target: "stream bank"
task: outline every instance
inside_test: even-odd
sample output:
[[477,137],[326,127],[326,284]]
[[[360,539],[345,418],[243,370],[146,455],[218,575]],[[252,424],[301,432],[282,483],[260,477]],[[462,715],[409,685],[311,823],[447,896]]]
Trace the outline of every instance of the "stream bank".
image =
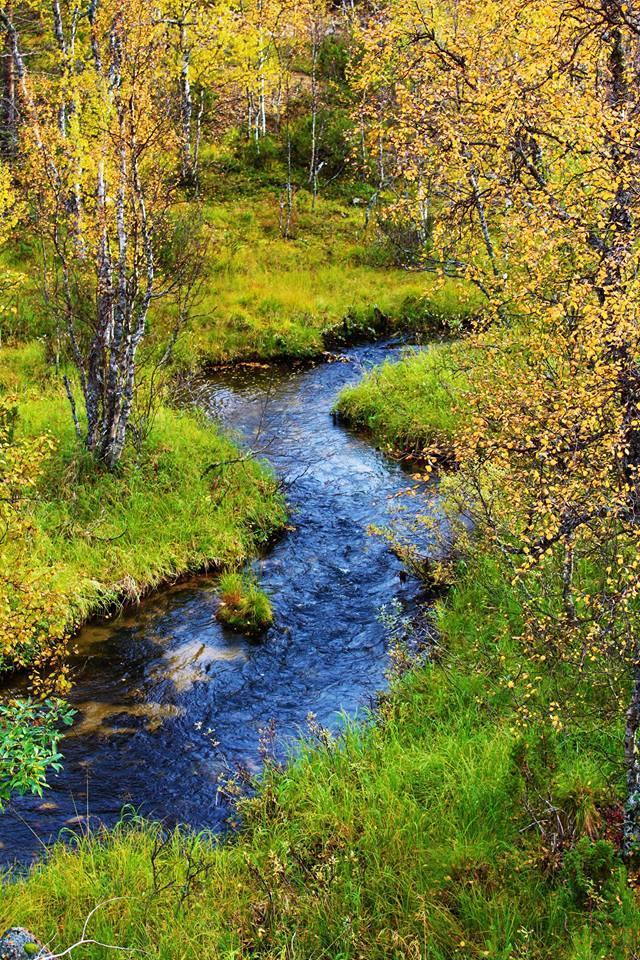
[[[419,600],[420,584],[401,575],[402,566],[383,540],[369,535],[369,525],[385,526],[393,517],[410,520],[416,501],[402,493],[419,483],[357,436],[333,424],[329,411],[340,388],[360,377],[364,369],[398,354],[399,341],[350,348],[344,362],[291,371],[261,367],[223,370],[199,383],[198,404],[259,456],[271,462],[282,482],[291,510],[291,530],[253,567],[262,588],[272,597],[276,623],[258,643],[220,625],[215,618],[215,581],[198,580],[170,588],[107,625],[89,625],[80,633],[72,665],[76,681],[71,698],[79,716],[62,746],[66,764],[44,797],[18,799],[0,821],[3,860],[27,862],[42,851],[38,838],[53,838],[62,830],[114,823],[127,802],[148,817],[198,828],[221,828],[229,812],[216,795],[218,779],[238,763],[256,772],[260,765],[260,730],[275,725],[278,755],[284,756],[311,712],[321,724],[336,730],[343,714],[354,716],[384,684],[387,665],[385,632],[377,617],[380,606],[396,596],[407,610]],[[226,470],[244,471],[241,461]]]

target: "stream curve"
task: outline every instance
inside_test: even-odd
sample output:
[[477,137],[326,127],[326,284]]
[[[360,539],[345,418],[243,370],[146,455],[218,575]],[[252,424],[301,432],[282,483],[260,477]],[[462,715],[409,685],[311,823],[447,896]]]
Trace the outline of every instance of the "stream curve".
[[[123,804],[131,804],[145,816],[199,828],[221,829],[229,812],[216,793],[220,774],[239,763],[258,771],[260,730],[274,724],[278,754],[283,755],[311,712],[321,724],[336,730],[344,714],[354,716],[384,684],[387,656],[384,631],[377,618],[381,605],[396,597],[409,609],[419,600],[419,583],[401,575],[402,566],[380,537],[370,536],[368,526],[388,523],[392,515],[415,512],[418,500],[401,494],[419,483],[359,437],[332,421],[329,411],[341,387],[358,379],[366,368],[398,354],[400,343],[391,341],[349,349],[342,361],[299,370],[254,366],[221,371],[199,384],[198,399],[209,413],[269,460],[284,483],[291,512],[291,529],[254,567],[262,586],[272,597],[276,623],[258,643],[222,627],[215,618],[215,580],[200,578],[165,590],[106,625],[87,625],[79,635],[72,665],[76,682],[70,698],[79,715],[63,743],[64,767],[43,797],[18,798],[0,818],[0,861],[27,863],[42,853],[44,844],[65,829],[76,831],[118,821]],[[436,493],[432,493],[431,510],[438,511]]]

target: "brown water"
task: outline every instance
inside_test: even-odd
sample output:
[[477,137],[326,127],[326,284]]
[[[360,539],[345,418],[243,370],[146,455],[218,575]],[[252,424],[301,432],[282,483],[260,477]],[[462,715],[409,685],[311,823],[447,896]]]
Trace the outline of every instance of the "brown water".
[[259,770],[259,730],[275,721],[278,753],[283,756],[313,711],[319,722],[336,730],[345,716],[363,712],[384,683],[387,655],[384,631],[377,618],[380,607],[396,596],[410,610],[419,597],[419,584],[401,576],[401,565],[381,538],[369,535],[369,525],[412,519],[419,501],[401,493],[417,485],[401,468],[332,420],[329,411],[340,388],[360,377],[364,368],[398,354],[398,344],[385,343],[350,349],[347,360],[298,371],[253,367],[219,374],[199,384],[199,404],[273,464],[285,487],[294,526],[254,568],[274,603],[275,625],[257,642],[222,627],[215,618],[215,581],[200,579],[168,589],[107,625],[89,625],[80,633],[73,663],[76,682],[71,698],[79,716],[63,743],[64,767],[43,798],[19,798],[0,819],[0,856],[5,863],[31,860],[60,832],[118,820],[123,804],[132,804],[147,817],[219,830],[229,813],[216,790],[220,775],[238,763]]

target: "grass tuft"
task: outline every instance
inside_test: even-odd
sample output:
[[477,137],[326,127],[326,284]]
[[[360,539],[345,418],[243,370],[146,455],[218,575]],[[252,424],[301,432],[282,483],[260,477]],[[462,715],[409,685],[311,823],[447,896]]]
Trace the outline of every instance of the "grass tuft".
[[251,634],[260,634],[273,623],[273,611],[268,597],[249,574],[229,572],[221,576],[218,585],[220,603],[216,616],[223,623],[237,630]]

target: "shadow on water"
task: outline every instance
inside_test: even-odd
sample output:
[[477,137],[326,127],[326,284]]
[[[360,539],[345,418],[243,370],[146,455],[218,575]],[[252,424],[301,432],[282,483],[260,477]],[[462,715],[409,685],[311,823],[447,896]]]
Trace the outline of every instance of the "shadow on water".
[[73,665],[76,682],[71,698],[79,716],[63,743],[64,767],[43,798],[18,799],[0,819],[0,859],[28,862],[64,827],[76,829],[90,823],[115,823],[124,804],[131,803],[146,816],[201,827],[220,828],[229,812],[217,797],[217,778],[235,762],[259,769],[259,729],[275,720],[280,752],[303,728],[311,710],[322,724],[336,729],[343,713],[354,716],[383,685],[387,660],[384,631],[376,619],[380,606],[396,596],[409,608],[418,600],[419,584],[400,576],[401,565],[381,538],[370,536],[367,528],[416,509],[416,501],[401,494],[417,482],[360,438],[334,423],[328,411],[341,387],[360,378],[363,369],[397,353],[398,343],[387,342],[348,350],[345,360],[300,371],[253,367],[222,372],[198,384],[198,403],[272,463],[286,488],[293,528],[255,567],[263,588],[272,596],[276,625],[257,643],[222,627],[215,619],[215,582],[201,578],[166,590],[105,626],[89,624],[79,635]]

